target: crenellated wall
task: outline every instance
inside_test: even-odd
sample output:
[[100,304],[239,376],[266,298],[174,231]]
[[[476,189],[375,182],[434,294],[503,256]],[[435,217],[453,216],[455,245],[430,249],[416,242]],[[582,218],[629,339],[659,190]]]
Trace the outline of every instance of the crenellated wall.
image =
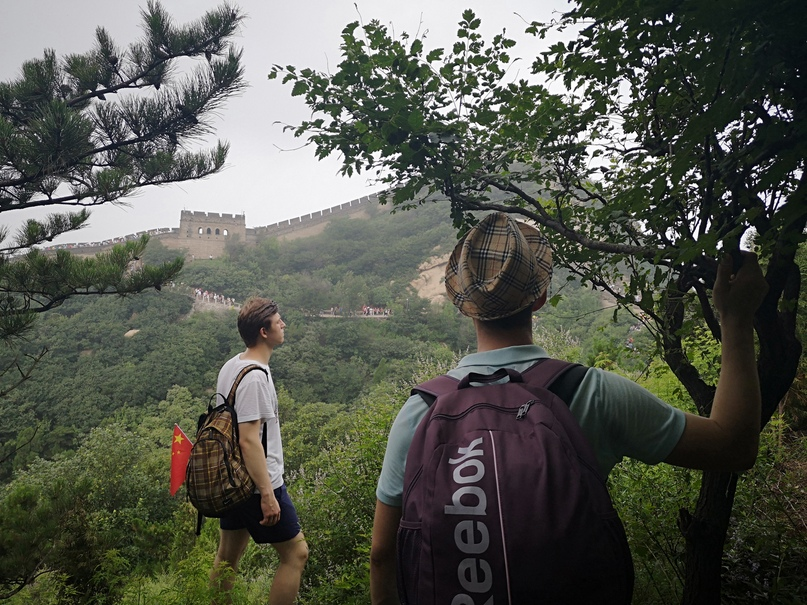
[[54,251],[58,249],[68,249],[78,256],[91,256],[108,249],[116,243],[136,239],[147,232],[152,238],[158,239],[167,247],[174,249],[184,249],[188,251],[188,256],[194,259],[217,258],[223,254],[227,243],[235,238],[248,245],[253,245],[260,240],[270,236],[285,240],[312,236],[320,233],[332,218],[341,217],[359,218],[366,217],[368,208],[378,203],[377,195],[371,195],[308,214],[261,227],[247,228],[245,214],[232,214],[181,210],[179,228],[160,228],[119,237],[108,240],[83,244],[65,244],[48,247],[44,251]]
[[262,227],[247,230],[247,237],[245,241],[250,242],[250,237],[254,238],[252,242],[267,237],[276,237],[281,240],[312,236],[322,231],[329,221],[338,216],[349,216],[356,217],[356,215],[365,214],[368,207],[378,203],[377,195],[370,195],[306,215]]

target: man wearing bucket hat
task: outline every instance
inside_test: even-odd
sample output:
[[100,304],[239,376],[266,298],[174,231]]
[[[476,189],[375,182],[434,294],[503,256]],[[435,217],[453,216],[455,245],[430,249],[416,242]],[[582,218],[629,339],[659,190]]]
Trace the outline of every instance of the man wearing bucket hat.
[[[691,415],[672,407],[628,379],[597,368],[588,369],[567,405],[593,450],[603,478],[625,456],[651,464],[663,462],[690,468],[735,471],[752,467],[758,451],[760,394],[754,349],[753,316],[768,290],[755,255],[744,251],[742,267],[733,275],[730,256],[720,262],[712,299],[720,315],[723,342],[721,371],[710,418]],[[521,373],[549,355],[532,341],[532,313],[544,306],[551,277],[552,259],[548,243],[535,228],[500,212],[487,215],[457,244],[448,262],[445,281],[448,296],[461,313],[473,319],[477,337],[477,352],[465,356],[448,375],[459,380],[471,373],[490,375],[505,367]],[[430,405],[416,393],[407,400],[392,425],[378,486],[371,552],[371,600],[376,605],[399,602],[396,585],[396,535],[401,517],[406,457],[415,432]],[[525,572],[531,562],[524,561]]]

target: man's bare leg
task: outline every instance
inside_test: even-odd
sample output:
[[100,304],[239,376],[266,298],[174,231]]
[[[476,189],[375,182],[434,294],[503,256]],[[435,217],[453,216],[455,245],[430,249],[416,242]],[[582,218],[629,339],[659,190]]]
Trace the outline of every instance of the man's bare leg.
[[237,530],[220,530],[220,540],[213,567],[210,573],[210,585],[222,592],[228,592],[232,589],[240,560],[248,544],[250,536],[246,528]]
[[293,538],[285,542],[272,544],[279,556],[280,562],[275,574],[269,596],[269,605],[292,605],[298,594],[303,571],[308,558],[308,545],[302,532]]

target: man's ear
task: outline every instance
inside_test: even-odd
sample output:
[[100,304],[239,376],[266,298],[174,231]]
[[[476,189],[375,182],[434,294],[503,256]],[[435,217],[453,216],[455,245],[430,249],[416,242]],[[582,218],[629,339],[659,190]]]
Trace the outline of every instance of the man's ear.
[[547,300],[547,290],[533,303],[532,310],[533,312],[537,311],[544,306]]

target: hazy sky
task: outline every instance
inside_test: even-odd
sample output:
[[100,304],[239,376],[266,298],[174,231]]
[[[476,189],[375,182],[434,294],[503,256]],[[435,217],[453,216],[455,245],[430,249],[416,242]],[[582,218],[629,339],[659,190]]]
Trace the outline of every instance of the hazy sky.
[[[301,99],[290,97],[290,88],[266,77],[273,63],[327,70],[339,62],[340,33],[347,22],[377,19],[400,32],[427,32],[426,49],[451,43],[463,10],[471,7],[482,20],[486,39],[503,29],[518,42],[513,55],[524,58],[521,76],[527,73],[530,58],[549,43],[522,34],[529,20],[550,20],[555,12],[569,7],[565,0],[359,0],[297,0],[289,3],[266,0],[242,0],[236,3],[248,16],[235,42],[244,50],[244,61],[249,88],[241,95],[228,101],[213,124],[216,131],[209,144],[220,138],[232,144],[226,170],[205,180],[144,189],[129,199],[130,207],[104,206],[94,208],[89,227],[63,236],[54,243],[95,241],[158,227],[178,227],[180,210],[234,213],[245,213],[247,227],[261,226],[329,207],[375,192],[378,188],[364,175],[350,179],[338,175],[338,159],[317,161],[311,147],[300,148],[302,141],[282,132],[281,123],[297,124],[309,114]],[[140,8],[147,0],[0,0],[0,82],[17,78],[23,60],[42,57],[44,48],[53,48],[58,56],[92,49],[95,26],[103,25],[121,48],[140,38]],[[218,4],[215,0],[163,0],[163,5],[177,24],[190,22]],[[29,216],[39,216],[59,209],[54,207],[36,213],[4,212],[0,221],[13,227]]]

